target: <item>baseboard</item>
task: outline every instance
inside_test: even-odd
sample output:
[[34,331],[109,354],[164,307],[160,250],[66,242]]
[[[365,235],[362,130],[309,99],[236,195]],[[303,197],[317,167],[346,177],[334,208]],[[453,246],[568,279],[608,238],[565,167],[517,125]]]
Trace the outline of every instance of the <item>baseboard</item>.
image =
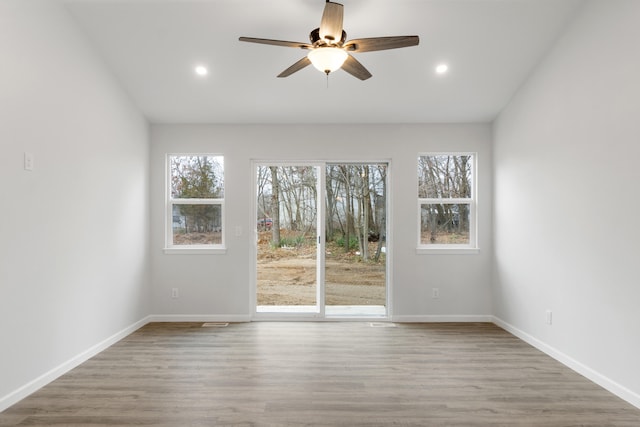
[[493,323],[493,316],[489,315],[395,315],[391,317],[393,322],[402,323],[445,323],[450,322],[473,323],[477,322],[486,323]]
[[1,412],[63,375],[122,339],[149,322],[148,318],[143,318],[86,350],[40,376],[14,391],[0,398],[0,412]]
[[248,314],[244,315],[169,315],[156,314],[154,315],[150,315],[147,319],[147,323],[154,322],[224,322],[235,323],[250,322],[252,317]]
[[636,393],[567,355],[553,347],[497,317],[493,316],[493,323],[502,328],[558,361],[583,376],[636,407],[640,409],[640,394]]
[[[494,317],[490,315],[399,315],[397,316],[391,316],[391,321],[401,323],[414,323],[473,322],[494,323]],[[148,322],[228,322],[232,323],[239,322],[249,322],[253,320],[251,314],[243,315],[171,315],[155,314],[148,317]],[[315,321],[326,320],[332,321],[359,320],[375,320],[378,318],[362,317],[352,317],[347,316],[339,318],[330,318],[326,319],[310,318]],[[271,316],[262,320],[291,320],[291,317],[284,316],[280,317],[275,317]],[[299,317],[294,320],[298,321]]]

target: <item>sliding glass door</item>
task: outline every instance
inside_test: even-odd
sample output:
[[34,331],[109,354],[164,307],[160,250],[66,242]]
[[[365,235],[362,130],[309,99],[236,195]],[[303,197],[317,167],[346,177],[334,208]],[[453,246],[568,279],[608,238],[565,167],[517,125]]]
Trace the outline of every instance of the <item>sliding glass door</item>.
[[256,207],[257,250],[256,269],[256,303],[258,312],[293,313],[319,313],[321,300],[318,285],[319,245],[318,182],[320,175],[320,167],[312,165],[293,165],[261,164],[256,167],[257,190]]
[[366,316],[386,316],[387,296],[386,262],[387,258],[386,231],[387,189],[386,185],[388,164],[384,163],[363,163],[281,164],[269,162],[255,164],[256,190],[256,241],[255,312],[259,315],[331,317]]
[[384,163],[332,163],[326,165],[325,218],[326,250],[324,282],[326,312],[327,316],[386,316],[387,287],[386,272],[386,221],[387,191],[386,182],[388,165]]

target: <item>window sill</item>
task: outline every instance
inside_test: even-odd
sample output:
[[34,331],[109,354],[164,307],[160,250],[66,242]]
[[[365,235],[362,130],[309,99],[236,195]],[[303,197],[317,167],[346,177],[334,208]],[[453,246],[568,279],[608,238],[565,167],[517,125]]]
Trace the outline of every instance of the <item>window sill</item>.
[[171,248],[164,248],[163,250],[164,254],[173,255],[177,254],[182,255],[219,255],[226,254],[227,250],[223,247],[214,248],[208,247],[173,247]]
[[438,255],[442,254],[447,255],[467,255],[480,254],[480,248],[462,247],[452,247],[439,246],[435,247],[420,247],[415,250],[418,255],[430,254],[428,255]]

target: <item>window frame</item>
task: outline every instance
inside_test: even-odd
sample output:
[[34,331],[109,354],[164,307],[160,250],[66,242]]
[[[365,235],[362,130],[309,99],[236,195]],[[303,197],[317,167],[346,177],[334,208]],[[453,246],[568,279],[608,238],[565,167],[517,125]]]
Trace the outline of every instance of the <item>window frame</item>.
[[[417,243],[416,254],[477,254],[480,250],[478,245],[477,230],[478,216],[477,212],[478,186],[477,172],[478,156],[478,152],[464,152],[445,151],[441,152],[420,152],[416,157],[416,182],[415,193],[417,197]],[[418,166],[420,157],[428,157],[431,156],[471,156],[471,197],[467,198],[420,198],[418,186],[419,178],[417,174]],[[465,204],[469,206],[469,243],[465,244],[425,244],[421,242],[422,211],[422,206],[431,204]]]
[[[220,153],[166,153],[165,160],[165,240],[164,254],[226,254],[226,232],[225,209],[226,185],[225,156]],[[172,194],[171,177],[171,159],[175,157],[186,157],[188,156],[211,157],[221,157],[223,166],[223,178],[224,182],[223,189],[223,198],[173,198]],[[175,205],[188,205],[205,205],[220,206],[220,211],[221,243],[186,245],[174,244],[173,239],[173,210]]]

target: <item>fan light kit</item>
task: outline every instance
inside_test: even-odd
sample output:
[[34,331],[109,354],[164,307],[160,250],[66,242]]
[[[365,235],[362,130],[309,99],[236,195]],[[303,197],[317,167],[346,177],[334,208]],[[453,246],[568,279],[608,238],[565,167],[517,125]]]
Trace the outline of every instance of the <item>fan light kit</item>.
[[348,56],[347,52],[337,47],[322,47],[310,51],[307,55],[307,57],[311,62],[314,67],[320,71],[328,74],[340,68],[344,63]]
[[343,5],[327,0],[323,12],[320,27],[313,30],[309,35],[310,43],[306,43],[247,37],[240,37],[239,41],[287,47],[299,48],[309,50],[308,54],[278,75],[278,77],[286,77],[302,69],[311,64],[317,69],[327,75],[341,68],[350,74],[361,80],[366,80],[372,76],[368,70],[349,53],[354,52],[366,52],[400,48],[419,45],[419,37],[415,35],[411,36],[397,36],[354,39],[346,42],[346,33],[343,28]]

